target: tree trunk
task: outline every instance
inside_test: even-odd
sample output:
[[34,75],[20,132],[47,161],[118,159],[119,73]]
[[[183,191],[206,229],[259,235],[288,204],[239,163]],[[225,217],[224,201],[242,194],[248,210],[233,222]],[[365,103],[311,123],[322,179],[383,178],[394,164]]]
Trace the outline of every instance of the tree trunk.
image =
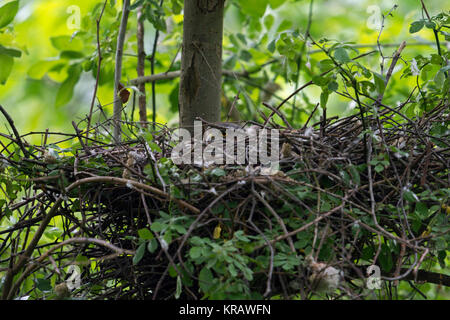
[[224,4],[225,0],[184,0],[184,21],[181,74],[179,98],[180,114],[180,126],[192,132],[195,118],[200,117],[209,122],[215,122],[220,121],[221,101],[222,52]]
[[[144,37],[145,31],[144,26],[144,22],[142,18],[142,7],[138,9],[137,18],[137,42],[138,52],[137,71],[138,77],[145,76],[145,61],[146,55],[144,47]],[[146,92],[145,83],[138,84],[138,88],[141,93],[138,98],[139,110],[140,121],[143,128],[147,128],[147,121],[146,98]]]

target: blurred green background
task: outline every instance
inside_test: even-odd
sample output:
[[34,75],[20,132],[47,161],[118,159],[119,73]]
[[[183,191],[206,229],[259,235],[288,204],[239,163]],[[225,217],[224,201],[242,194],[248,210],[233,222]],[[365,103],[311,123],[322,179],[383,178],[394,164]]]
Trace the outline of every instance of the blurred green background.
[[[76,30],[69,28],[71,13],[68,9],[74,5],[80,7],[81,21],[81,31],[95,32],[95,17],[91,14],[92,9],[103,1],[81,0],[77,1],[63,0],[22,0],[12,28],[0,33],[0,43],[6,47],[14,47],[23,50],[22,57],[14,59],[14,65],[10,76],[5,85],[0,85],[0,102],[12,116],[20,132],[42,131],[48,128],[52,131],[72,131],[71,120],[84,118],[88,113],[95,81],[92,72],[83,72],[69,103],[56,107],[55,102],[57,92],[61,84],[67,77],[67,68],[57,68],[52,71],[47,71],[53,62],[60,60],[59,51],[52,43],[51,38],[64,35],[71,36]],[[403,39],[410,43],[434,41],[432,31],[427,29],[412,35],[408,31],[410,23],[421,17],[420,0],[385,1],[352,0],[315,1],[311,33],[316,40],[323,37],[360,44],[375,44],[378,32],[369,28],[377,9],[386,14],[395,4],[399,6],[387,20],[381,39],[382,43],[400,43]],[[269,25],[268,20],[273,24],[268,33],[269,39],[277,36],[280,22],[286,25],[284,29],[305,29],[307,21],[309,1],[287,1],[275,10],[268,8],[259,20],[262,25]],[[174,31],[170,37],[160,36],[158,60],[156,72],[164,72],[175,56],[181,40],[181,26],[182,16],[174,16],[168,24]],[[226,12],[224,60],[227,60],[228,48],[232,45],[228,39],[230,35],[238,33],[244,34],[249,41],[258,41],[259,34],[242,27],[247,15],[234,6],[229,6]],[[170,95],[179,81],[175,80],[157,84],[157,121],[164,123],[173,123],[177,121],[176,107],[171,105]],[[136,54],[135,36],[135,11],[133,11],[128,28],[126,53],[132,55]],[[112,81],[107,81],[99,86],[99,101],[104,105],[113,102]],[[136,77],[135,63],[137,59],[133,56],[125,56],[123,77],[125,81]],[[419,52],[425,55],[432,53],[435,49],[431,46],[408,46],[404,52],[405,59],[411,58]],[[330,114],[342,114],[348,107],[348,103],[334,95],[330,101]],[[103,28],[117,19],[116,14],[120,13],[120,1],[115,5],[116,11],[110,10],[104,15],[102,23]],[[155,31],[152,25],[146,22],[146,51],[150,54]],[[445,1],[437,0],[426,1],[430,14],[435,14],[444,8]],[[95,43],[81,43],[83,54],[88,55],[95,53]],[[285,97],[293,88],[293,83],[284,83],[278,95]],[[320,94],[320,87],[307,89],[306,94],[316,97]],[[112,76],[113,64],[110,58],[102,63]],[[386,55],[390,55],[396,48],[385,48]],[[150,99],[150,85],[147,85],[147,95]],[[242,1],[245,8],[245,2],[251,5],[253,1]],[[111,105],[104,107],[110,113]],[[263,62],[267,54],[261,54]],[[0,6],[9,1],[2,0]],[[149,64],[145,71],[149,74]],[[0,131],[6,130],[3,124]],[[374,64],[378,63],[376,58]]]

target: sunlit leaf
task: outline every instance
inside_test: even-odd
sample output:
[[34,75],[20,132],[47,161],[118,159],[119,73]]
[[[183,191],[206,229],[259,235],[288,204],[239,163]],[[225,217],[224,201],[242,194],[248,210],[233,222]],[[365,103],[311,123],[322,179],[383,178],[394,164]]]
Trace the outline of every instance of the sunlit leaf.
[[7,3],[1,7],[0,8],[0,29],[6,26],[10,23],[12,22],[18,11],[19,7],[19,1],[13,1],[8,3]]
[[12,69],[14,62],[14,58],[9,55],[4,54],[0,54],[0,84],[4,85],[6,82],[12,70]]
[[62,83],[57,93],[55,104],[56,107],[59,107],[68,103],[72,99],[74,88],[78,81],[81,73],[81,65],[74,65],[69,68],[68,72],[68,76],[66,80]]

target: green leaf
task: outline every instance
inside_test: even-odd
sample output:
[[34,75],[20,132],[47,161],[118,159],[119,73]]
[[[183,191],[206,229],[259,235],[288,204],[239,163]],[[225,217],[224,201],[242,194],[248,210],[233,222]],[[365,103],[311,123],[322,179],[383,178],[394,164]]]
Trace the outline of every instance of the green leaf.
[[213,168],[215,169],[211,170],[211,174],[212,176],[221,177],[226,175],[226,174],[225,170],[224,170],[220,168]]
[[335,66],[335,65],[331,59],[324,59],[326,60],[321,60],[318,64],[319,68],[322,73],[326,71],[328,71],[334,68]]
[[148,144],[151,150],[157,152],[161,153],[162,151],[160,147],[159,147],[157,143],[153,142],[148,142]]
[[267,51],[268,49],[270,53],[274,53],[277,48],[277,39],[275,39],[271,41],[267,47]]
[[378,94],[383,94],[385,90],[386,86],[386,80],[384,76],[375,72],[372,72],[372,73],[374,77],[375,86],[377,90]]
[[349,57],[346,49],[342,47],[336,49],[334,53],[334,58],[339,62],[343,63],[347,63],[351,61],[350,57]]
[[312,80],[314,84],[319,86],[322,87],[328,84],[330,79],[324,76],[316,75],[312,77]]
[[359,172],[356,166],[352,165],[350,165],[349,168],[349,170],[351,174],[353,182],[358,186],[361,184],[361,181]]
[[41,278],[36,280],[36,288],[40,290],[41,291],[48,291],[52,290],[51,282],[50,279],[43,279]]
[[333,92],[337,91],[339,87],[338,83],[337,82],[333,80],[334,81],[329,82],[328,85],[328,89]]
[[202,248],[200,247],[192,247],[189,252],[189,255],[191,259],[198,259],[202,254]]
[[426,21],[425,24],[426,28],[434,30],[436,28],[436,24],[432,21]]
[[205,293],[207,293],[212,286],[213,284],[213,275],[210,269],[203,267],[199,274],[199,286],[201,290]]
[[[164,18],[164,11],[162,8],[161,9],[157,3],[153,3],[157,5],[152,6],[150,5],[146,6],[145,13],[145,15],[148,21],[158,30],[165,32],[167,28],[165,19]],[[157,8],[152,8],[155,7]]]
[[320,103],[322,108],[325,109],[326,107],[329,96],[329,91],[327,90],[323,90],[320,96]]
[[439,251],[443,251],[448,249],[447,246],[446,240],[443,238],[437,238],[436,241],[436,249]]
[[182,291],[182,283],[181,278],[178,274],[177,278],[176,289],[175,295],[175,299],[179,299]]
[[140,6],[144,3],[144,0],[137,0],[135,3],[130,6],[129,10],[134,10]]
[[415,211],[420,219],[423,220],[427,218],[428,216],[428,208],[426,204],[421,202],[417,202],[416,204]]
[[51,61],[39,61],[32,65],[28,70],[27,74],[30,78],[35,79],[40,79],[55,66],[59,64],[61,62],[57,60],[53,60]]
[[64,50],[66,51],[62,51],[60,55],[61,59],[65,59],[69,60],[74,59],[80,59],[84,57],[84,55],[82,52],[69,50]]
[[445,73],[444,68],[441,68],[436,74],[433,80],[438,88],[442,88],[443,84],[444,86],[445,78]]
[[275,9],[282,5],[282,4],[287,1],[284,0],[269,0],[269,5],[270,3],[271,8]]
[[155,238],[153,239],[148,242],[147,249],[150,253],[154,253],[158,247],[158,242]]
[[1,7],[0,8],[0,29],[6,26],[10,23],[12,22],[18,11],[19,7],[19,1],[13,1],[8,3],[7,3]]
[[14,58],[9,55],[4,54],[0,54],[0,84],[3,85],[5,84],[12,70],[12,69],[14,62]]
[[19,58],[21,57],[22,53],[20,50],[15,49],[7,48],[1,45],[0,46],[0,54],[4,54],[12,57]]
[[68,75],[67,79],[63,82],[58,90],[55,103],[55,107],[59,107],[68,103],[72,99],[74,88],[78,81],[80,77],[82,71],[81,66],[77,64],[78,65],[73,65],[69,67],[68,71]]
[[82,40],[77,38],[71,38],[73,37],[66,35],[62,35],[64,36],[51,37],[50,40],[53,46],[57,49],[61,51],[82,51],[84,45]]
[[233,265],[232,263],[228,265],[228,270],[230,274],[232,277],[236,277],[238,274],[236,269],[234,265],[234,263]]
[[133,265],[137,265],[140,262],[144,255],[145,254],[146,244],[144,241],[138,248],[133,258]]
[[243,1],[239,1],[239,4],[243,13],[254,17],[258,17],[258,18],[263,16],[266,10],[267,3],[266,1],[256,0],[247,0]]
[[415,193],[408,189],[405,189],[403,193],[403,199],[410,202],[415,202],[419,201],[419,199]]
[[267,30],[270,30],[272,27],[275,21],[275,19],[273,15],[269,14],[264,18],[264,24]]
[[431,54],[431,60],[430,60],[432,64],[438,65],[442,65],[443,60],[441,56],[437,54]]
[[138,234],[140,239],[145,240],[150,240],[154,238],[153,234],[151,232],[148,228],[145,228],[138,230]]
[[424,26],[424,20],[418,20],[420,21],[415,21],[412,23],[411,23],[409,31],[411,33],[415,33],[421,30]]
[[151,230],[155,232],[160,232],[168,227],[167,226],[166,224],[163,224],[157,221],[155,221],[155,223],[154,221],[150,227]]
[[172,0],[172,12],[177,15],[181,13],[182,9],[182,7],[180,3],[179,4],[178,0]]

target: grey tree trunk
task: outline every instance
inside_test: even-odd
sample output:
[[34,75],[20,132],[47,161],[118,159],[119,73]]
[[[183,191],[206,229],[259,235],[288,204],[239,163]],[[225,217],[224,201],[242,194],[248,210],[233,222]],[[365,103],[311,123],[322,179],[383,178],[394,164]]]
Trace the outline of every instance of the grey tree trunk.
[[181,75],[179,96],[180,118],[180,126],[192,132],[195,118],[200,117],[209,122],[215,122],[220,121],[221,101],[222,52],[224,5],[225,0],[184,0],[184,18]]

